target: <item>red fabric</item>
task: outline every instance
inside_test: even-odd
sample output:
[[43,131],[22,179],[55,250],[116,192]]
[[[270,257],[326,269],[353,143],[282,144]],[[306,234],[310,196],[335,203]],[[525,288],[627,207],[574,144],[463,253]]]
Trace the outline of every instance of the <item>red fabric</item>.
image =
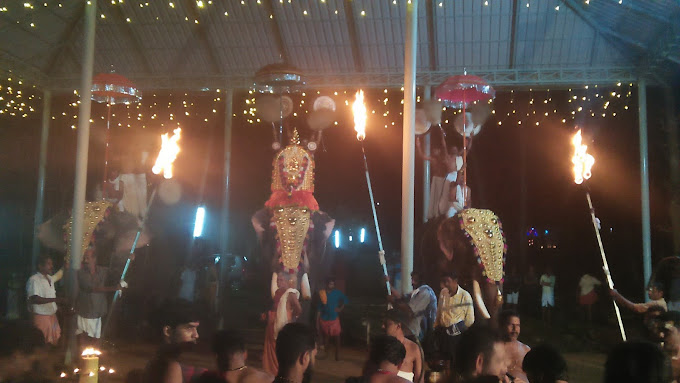
[[[267,328],[266,326],[262,365],[264,370],[272,375],[276,375],[278,371],[278,363],[275,352],[276,339],[275,337],[274,330],[276,319],[278,306],[281,298],[287,289],[283,288],[279,288],[276,292],[273,298],[273,305],[271,309],[267,314]],[[288,320],[292,320],[292,312],[289,311]]]
[[267,202],[265,203],[265,207],[272,208],[290,206],[306,207],[312,211],[319,211],[319,206],[312,192],[306,191],[294,191],[290,194],[284,191],[274,191]]
[[117,86],[130,87],[134,88],[136,87],[132,81],[121,75],[116,73],[100,73],[93,78],[92,81],[93,84],[104,85],[112,85]]
[[579,304],[582,305],[591,305],[595,303],[598,299],[597,293],[594,290],[589,293],[585,295],[581,295],[579,298]]
[[482,101],[492,99],[495,95],[493,88],[489,88],[489,92],[485,93],[479,89],[485,86],[489,86],[487,82],[480,77],[469,75],[456,75],[448,78],[435,89],[435,98],[439,99],[446,102],[463,103],[468,104],[475,101]]
[[330,321],[326,321],[319,319],[320,330],[323,335],[332,337],[339,336],[341,332],[341,327],[340,322],[338,317],[334,320]]

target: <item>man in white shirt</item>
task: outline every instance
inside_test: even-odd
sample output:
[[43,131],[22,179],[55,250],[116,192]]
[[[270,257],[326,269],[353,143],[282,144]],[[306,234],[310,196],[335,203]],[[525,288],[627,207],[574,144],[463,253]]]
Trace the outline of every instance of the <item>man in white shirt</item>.
[[46,343],[56,345],[59,341],[61,330],[56,316],[57,308],[57,302],[62,303],[63,298],[57,298],[54,284],[62,278],[63,274],[63,268],[53,275],[53,261],[51,257],[47,256],[40,256],[38,263],[38,272],[29,278],[26,287],[28,302],[28,308],[32,315],[32,322],[43,333]]
[[595,287],[602,284],[598,279],[586,273],[581,278],[579,282],[580,293],[579,298],[579,304],[584,310],[584,314],[586,321],[591,322],[592,320],[592,305],[597,302],[598,298],[597,292],[595,291]]
[[545,272],[540,279],[540,284],[542,287],[542,297],[541,301],[542,309],[542,318],[545,324],[549,324],[551,321],[551,311],[555,304],[554,301],[554,290],[556,279],[556,277],[552,274],[552,270],[550,266],[547,266]]
[[451,360],[454,356],[455,346],[458,340],[458,336],[471,327],[475,320],[473,301],[471,295],[458,284],[458,278],[455,272],[451,272],[443,275],[441,281],[444,287],[440,293],[438,304],[437,317],[435,323],[435,332],[441,352]]

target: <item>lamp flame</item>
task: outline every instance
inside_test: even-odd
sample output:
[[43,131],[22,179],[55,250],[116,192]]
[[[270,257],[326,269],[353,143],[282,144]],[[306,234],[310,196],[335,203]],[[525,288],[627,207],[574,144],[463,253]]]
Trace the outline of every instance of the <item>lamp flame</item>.
[[577,184],[581,184],[585,180],[589,179],[592,175],[591,169],[595,161],[593,156],[587,153],[587,145],[582,144],[582,139],[581,130],[579,129],[574,135],[572,139],[572,143],[574,147],[574,154],[572,158],[574,177],[574,182]]
[[87,347],[89,348],[84,349],[81,355],[81,356],[85,357],[86,356],[92,357],[90,356],[100,356],[102,353],[98,350],[91,347]]
[[353,103],[352,107],[354,118],[355,130],[357,133],[357,139],[362,142],[366,136],[366,128],[367,112],[366,107],[364,103],[364,95],[363,90],[359,90],[356,94],[354,103]]
[[173,131],[173,136],[169,137],[168,133],[161,135],[162,142],[160,151],[154,166],[151,171],[155,174],[159,174],[163,171],[164,178],[169,179],[173,177],[172,166],[180,150],[178,143],[180,137],[181,129],[179,127]]

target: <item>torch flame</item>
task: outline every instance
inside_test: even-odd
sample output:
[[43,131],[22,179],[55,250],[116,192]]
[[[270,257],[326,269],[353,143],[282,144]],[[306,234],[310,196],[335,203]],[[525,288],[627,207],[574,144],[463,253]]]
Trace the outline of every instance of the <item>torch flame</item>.
[[574,177],[574,181],[577,185],[583,183],[583,181],[588,179],[592,176],[591,169],[595,161],[593,156],[587,153],[587,145],[582,144],[582,139],[581,130],[579,129],[574,135],[572,139],[572,143],[574,146],[574,155],[572,158]]
[[357,138],[359,141],[363,141],[367,135],[365,131],[366,127],[367,112],[366,107],[364,103],[364,95],[363,90],[357,91],[355,100],[352,107],[354,118],[355,130],[357,133]]
[[91,347],[87,347],[89,348],[84,349],[81,355],[82,356],[100,356],[101,354],[102,353],[98,350]]
[[178,144],[180,137],[181,129],[179,127],[173,131],[173,136],[169,138],[168,133],[161,135],[162,143],[160,151],[154,166],[151,171],[155,174],[159,174],[163,171],[164,178],[169,179],[173,177],[172,165],[177,156],[180,151],[180,148]]

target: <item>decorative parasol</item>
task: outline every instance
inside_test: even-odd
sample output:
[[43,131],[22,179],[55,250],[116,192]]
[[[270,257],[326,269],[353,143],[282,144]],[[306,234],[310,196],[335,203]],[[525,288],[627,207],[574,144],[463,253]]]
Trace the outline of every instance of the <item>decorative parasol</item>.
[[[279,98],[279,111],[280,123],[277,137],[276,128],[272,120],[272,126],[275,139],[273,146],[276,150],[281,147],[283,139],[283,118],[286,116],[284,110],[287,105],[283,104],[288,100],[284,100],[283,94],[299,92],[301,86],[305,84],[302,77],[301,71],[295,67],[285,63],[269,64],[261,68],[255,73],[254,80],[254,90],[260,93],[267,93],[281,95]],[[290,105],[290,110],[292,113],[292,99]]]
[[[463,127],[467,127],[466,116],[466,109],[470,103],[490,100],[495,97],[495,90],[483,79],[477,76],[469,75],[466,72],[462,75],[451,76],[436,88],[435,93],[435,97],[443,102],[445,106],[463,110]],[[463,189],[465,194],[467,194],[467,140],[468,142],[467,134],[463,134]],[[464,195],[465,207],[468,207],[468,196]]]
[[[112,71],[109,73],[101,73],[95,76],[92,81],[92,94],[91,99],[98,103],[107,103],[107,121],[105,142],[106,142],[104,165],[103,186],[107,180],[107,174],[109,151],[110,125],[111,115],[111,107],[116,104],[128,104],[136,102],[141,99],[141,93],[137,87],[131,81],[125,77]],[[102,186],[103,197],[106,198],[106,188]]]

